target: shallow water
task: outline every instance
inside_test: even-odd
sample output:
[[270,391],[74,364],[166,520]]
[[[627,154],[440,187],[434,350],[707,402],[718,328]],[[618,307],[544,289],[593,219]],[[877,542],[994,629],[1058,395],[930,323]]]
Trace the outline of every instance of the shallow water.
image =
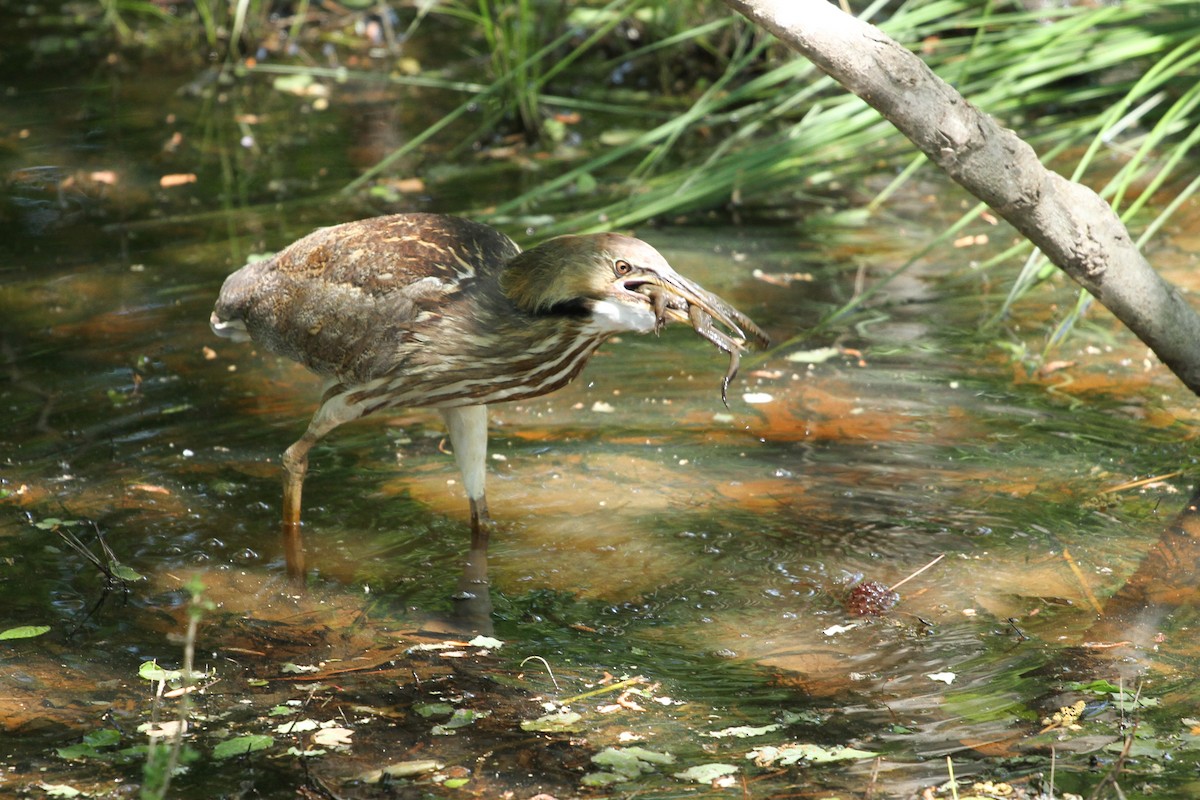
[[[771,773],[770,792],[824,787],[902,797],[945,782],[947,754],[960,775],[1019,776],[1046,770],[1056,746],[1059,788],[1080,791],[1097,779],[1083,753],[1121,741],[1109,725],[1072,736],[1036,738],[1040,717],[1074,701],[1064,682],[1147,672],[1143,691],[1160,700],[1156,728],[1175,749],[1170,760],[1144,753],[1127,770],[1188,796],[1195,655],[1186,641],[1192,606],[1168,599],[1148,632],[1097,617],[1188,503],[1194,470],[1195,400],[1102,313],[1066,346],[1061,370],[1032,376],[997,343],[1041,347],[1046,294],[989,336],[976,333],[999,300],[966,263],[991,252],[944,249],[889,286],[886,302],[811,337],[805,332],[852,294],[861,269],[869,285],[922,245],[957,207],[958,194],[939,186],[940,199],[914,194],[865,227],[669,227],[640,230],[682,272],[729,300],[786,345],[745,363],[725,409],[718,398],[725,358],[685,328],[607,343],[575,384],[551,396],[493,409],[488,501],[499,524],[489,559],[496,634],[521,656],[536,655],[579,681],[604,673],[646,675],[683,704],[592,726],[588,736],[600,747],[625,728],[687,763],[744,758],[750,744],[703,738],[706,730],[787,719],[787,739],[866,748],[883,758]],[[51,633],[4,650],[4,761],[17,786],[39,768],[65,781],[80,780],[78,766],[53,755],[107,718],[136,719],[145,693],[134,676],[142,660],[177,664],[190,575],[201,574],[217,607],[199,641],[207,663],[229,670],[247,653],[319,659],[352,652],[366,624],[375,638],[448,612],[466,547],[466,505],[437,415],[420,409],[345,426],[314,450],[304,513],[311,593],[299,600],[289,592],[278,537],[278,454],[301,433],[321,390],[299,366],[211,336],[206,321],[221,280],[250,253],[277,249],[317,226],[371,213],[372,208],[320,199],[352,174],[356,141],[345,123],[373,100],[352,86],[325,116],[251,78],[228,94],[273,121],[239,144],[237,112],[175,90],[197,76],[170,71],[135,84],[104,68],[89,76],[23,75],[1,104],[8,145],[0,324],[7,369],[0,555],[2,626],[50,625]],[[108,593],[96,570],[54,534],[55,519],[97,553],[95,534],[145,579]],[[944,559],[902,588],[900,604],[881,617],[848,614],[844,596],[863,578],[890,586],[941,555]],[[1165,241],[1151,255],[1174,280],[1186,280],[1195,260]],[[291,795],[299,779],[258,766],[256,791]],[[1140,645],[1136,651],[1080,651],[1096,631]],[[689,791],[677,781],[647,775],[638,790],[664,797]],[[792,358],[827,345],[843,349],[820,364]],[[1106,495],[1127,480],[1173,473],[1170,478]],[[196,183],[165,189],[161,174],[196,174]],[[522,689],[550,692],[540,674]],[[1052,299],[1072,303],[1072,290],[1060,286]],[[229,791],[246,776],[228,768]]]

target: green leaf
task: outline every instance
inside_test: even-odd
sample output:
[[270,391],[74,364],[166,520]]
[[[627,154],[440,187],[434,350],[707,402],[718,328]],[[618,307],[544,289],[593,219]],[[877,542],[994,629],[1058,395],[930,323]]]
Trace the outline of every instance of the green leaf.
[[480,719],[490,715],[489,711],[477,711],[459,708],[454,710],[449,720],[442,724],[434,726],[430,731],[435,735],[452,735],[456,729],[471,725],[476,719]]
[[123,580],[130,582],[135,582],[147,579],[131,567],[119,564],[112,564],[112,571],[115,576]]
[[579,732],[585,727],[581,724],[582,716],[576,712],[553,712],[532,720],[526,720],[521,723],[522,730],[532,732]]
[[433,759],[423,759],[394,763],[379,769],[371,770],[358,776],[357,780],[370,784],[379,783],[386,778],[405,778],[439,770],[444,767],[444,763]]
[[1079,682],[1070,682],[1065,685],[1067,689],[1073,691],[1087,692],[1099,695],[1122,692],[1120,687],[1113,684],[1107,680],[1099,679],[1087,683]]
[[716,779],[738,772],[738,767],[730,764],[710,763],[691,767],[681,772],[674,773],[674,777],[683,780],[703,784],[710,784]]
[[236,737],[222,742],[213,749],[212,758],[222,760],[269,748],[273,745],[274,741],[273,737],[265,735],[256,734]]
[[453,713],[455,709],[451,704],[443,702],[436,702],[432,703],[423,703],[413,706],[413,711],[419,715],[426,718],[433,716],[449,715]]
[[181,671],[164,669],[157,664],[156,659],[142,663],[139,667],[138,676],[146,680],[153,681],[163,681],[163,682],[180,680],[183,677]]
[[470,779],[468,778],[454,778],[445,780],[442,784],[444,787],[453,789],[460,788],[468,783]]
[[783,727],[781,724],[770,724],[761,726],[739,726],[731,727],[716,731],[711,731],[707,735],[714,738],[724,738],[728,737],[745,738],[759,736],[776,731]]
[[311,673],[319,671],[320,667],[315,665],[300,665],[290,662],[285,662],[281,668],[281,672],[288,674],[298,674]]
[[640,747],[618,748],[609,747],[591,757],[592,762],[602,767],[606,767],[626,779],[634,778],[643,773],[655,771],[657,766],[675,763],[674,755],[652,751]]
[[613,783],[626,781],[631,778],[611,772],[595,772],[586,774],[580,781],[583,785],[591,787],[602,787],[607,786]]
[[122,737],[119,731],[109,728],[104,728],[85,734],[83,738],[84,743],[98,748],[115,746],[120,743]]
[[0,640],[32,638],[43,635],[51,629],[50,626],[22,626],[5,630],[0,633]]
[[101,753],[93,746],[85,743],[56,748],[56,752],[59,757],[65,760],[75,761],[101,757]]
[[828,748],[812,744],[797,743],[778,746],[764,746],[751,751],[746,757],[753,760],[757,766],[790,766],[802,760],[811,763],[823,763],[844,760],[871,758],[876,757],[876,753],[836,745]]

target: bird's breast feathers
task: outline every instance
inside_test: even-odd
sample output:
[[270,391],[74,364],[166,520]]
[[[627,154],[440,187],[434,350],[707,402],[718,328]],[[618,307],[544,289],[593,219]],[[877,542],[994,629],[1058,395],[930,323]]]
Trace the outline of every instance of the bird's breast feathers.
[[649,306],[641,307],[602,299],[589,301],[592,314],[587,323],[588,332],[603,335],[627,332],[649,333],[656,328],[656,318]]

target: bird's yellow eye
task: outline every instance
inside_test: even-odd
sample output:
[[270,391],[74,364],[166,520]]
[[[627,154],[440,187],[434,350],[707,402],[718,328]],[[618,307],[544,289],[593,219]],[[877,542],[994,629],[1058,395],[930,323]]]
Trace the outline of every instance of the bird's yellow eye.
[[633,270],[632,264],[622,259],[614,262],[614,272],[618,277],[629,275]]

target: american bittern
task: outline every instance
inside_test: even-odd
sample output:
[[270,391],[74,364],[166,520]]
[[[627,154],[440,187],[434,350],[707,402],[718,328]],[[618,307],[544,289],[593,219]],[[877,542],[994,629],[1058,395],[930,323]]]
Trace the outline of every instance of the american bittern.
[[640,240],[612,233],[557,237],[524,252],[507,236],[485,225],[452,216],[402,213],[319,229],[266,260],[247,265],[226,279],[210,321],[215,333],[240,340],[251,339],[269,351],[295,359],[326,380],[324,396],[305,433],[284,454],[283,524],[295,536],[301,513],[301,493],[311,446],[339,425],[383,409],[420,406],[437,408],[444,418],[469,500],[473,549],[486,549],[489,519],[484,488],[488,404],[536,397],[571,382],[604,339],[621,332],[654,332],[669,320],[686,322],[732,357],[727,386],[749,334],[761,346],[768,338],[751,320],[711,293],[676,273],[655,249]]

